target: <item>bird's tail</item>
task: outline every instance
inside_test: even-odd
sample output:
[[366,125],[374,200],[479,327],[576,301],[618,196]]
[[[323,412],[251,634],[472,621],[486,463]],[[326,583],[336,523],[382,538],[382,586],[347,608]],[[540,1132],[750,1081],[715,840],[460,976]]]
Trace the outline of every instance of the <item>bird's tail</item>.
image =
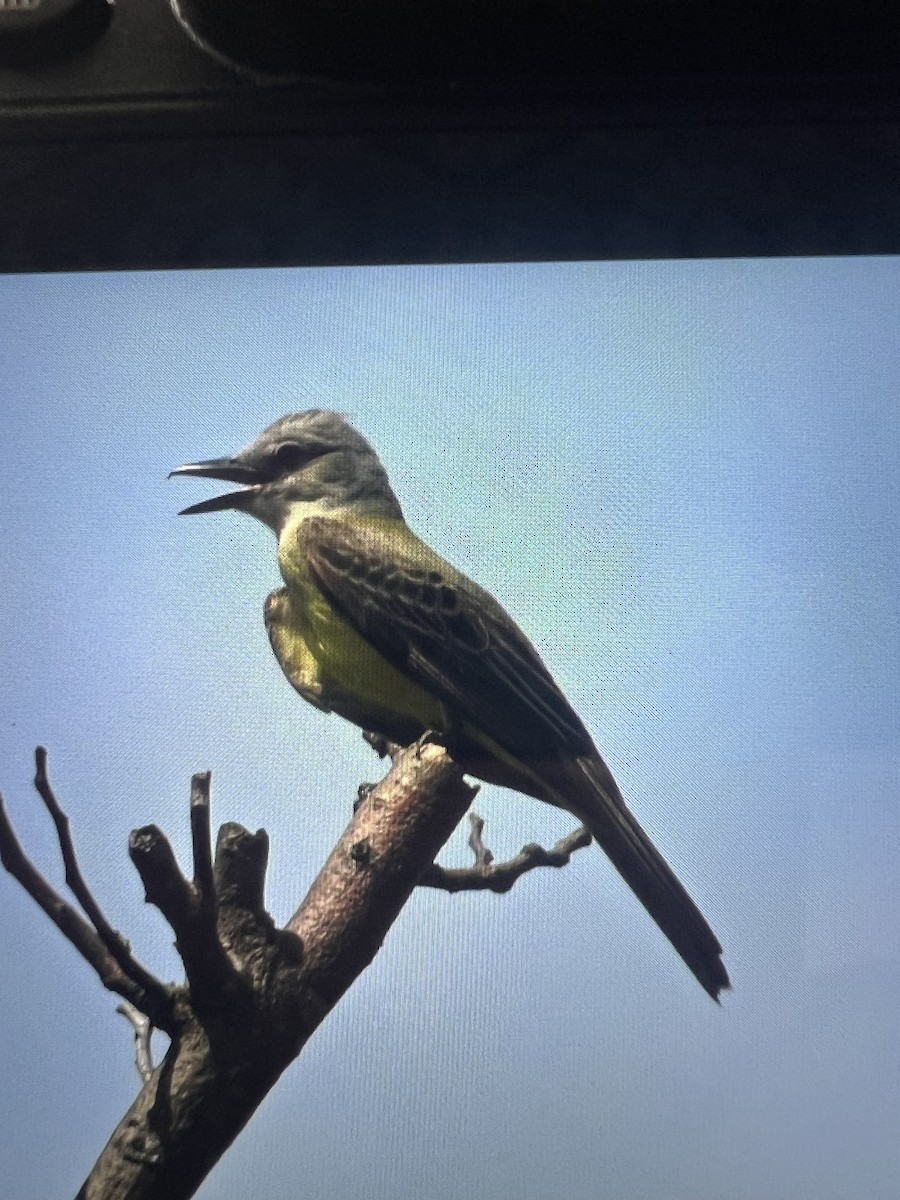
[[719,992],[730,987],[729,977],[721,960],[722,948],[706,920],[672,870],[628,809],[610,772],[598,754],[577,759],[578,781],[573,763],[566,790],[567,806],[585,825],[709,995],[717,1001]]

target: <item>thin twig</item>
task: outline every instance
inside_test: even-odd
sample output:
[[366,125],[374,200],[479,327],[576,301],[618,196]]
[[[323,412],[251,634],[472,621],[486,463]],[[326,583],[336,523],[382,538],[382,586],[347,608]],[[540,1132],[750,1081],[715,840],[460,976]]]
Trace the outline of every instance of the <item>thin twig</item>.
[[476,858],[476,865],[470,868],[454,869],[432,864],[419,880],[420,885],[454,893],[462,891],[489,890],[498,893],[509,891],[521,876],[538,867],[562,867],[568,864],[574,852],[590,844],[592,836],[583,825],[559,841],[549,850],[533,843],[525,846],[514,858],[502,863],[494,863],[492,854],[482,841],[483,820],[475,814],[470,814],[471,828],[469,843]]
[[209,909],[214,913],[217,907],[217,900],[214,876],[212,851],[210,809],[210,772],[194,774],[191,784],[190,816],[194,873],[194,883],[202,907]]
[[151,975],[148,983],[134,977],[112,954],[95,929],[57,892],[26,855],[10,822],[0,796],[0,861],[5,868],[20,884],[95,971],[104,986],[146,1013],[157,1027],[169,1031],[173,1021],[171,989]]
[[469,846],[475,856],[476,868],[488,868],[494,860],[494,855],[484,843],[482,838],[485,822],[477,813],[469,813],[470,833],[468,841]]
[[106,948],[124,973],[147,993],[161,986],[160,981],[133,956],[129,941],[109,923],[83,877],[77,858],[68,817],[58,802],[49,779],[47,768],[48,755],[46,748],[40,746],[35,750],[36,770],[34,784],[55,825],[59,845],[64,864],[66,882]]

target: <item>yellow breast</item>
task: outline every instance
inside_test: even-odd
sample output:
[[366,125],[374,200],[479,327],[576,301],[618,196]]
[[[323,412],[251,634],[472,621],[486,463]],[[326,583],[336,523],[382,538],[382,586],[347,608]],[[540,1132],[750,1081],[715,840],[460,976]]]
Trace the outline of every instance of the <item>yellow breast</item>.
[[364,639],[333,606],[311,575],[295,534],[296,522],[284,530],[279,542],[279,565],[287,588],[271,596],[267,610],[267,623],[273,648],[285,674],[298,691],[312,702],[336,712],[365,729],[375,731],[406,745],[427,729],[445,729],[446,715],[441,702],[407,677]]

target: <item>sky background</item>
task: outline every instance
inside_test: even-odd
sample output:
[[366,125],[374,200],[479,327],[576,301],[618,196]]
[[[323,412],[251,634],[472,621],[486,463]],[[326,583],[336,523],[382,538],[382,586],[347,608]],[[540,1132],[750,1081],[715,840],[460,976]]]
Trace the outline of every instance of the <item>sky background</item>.
[[[597,849],[582,850],[567,870],[532,872],[507,896],[416,894],[379,953],[199,1191],[203,1200],[314,1195],[320,1200],[486,1197],[490,1200],[895,1200],[900,1191],[900,813],[899,796],[900,259],[491,265],[9,277],[0,280],[0,528],[0,786],[28,853],[61,884],[51,825],[31,788],[34,746],[44,743],[89,883],[141,958],[167,979],[182,977],[170,930],[146,904],[125,849],[131,828],[159,823],[187,865],[189,775],[211,768],[215,819],[269,829],[268,906],[279,923],[289,917],[350,817],[357,785],[381,773],[355,728],[306,706],[282,677],[262,628],[262,601],[279,582],[271,532],[240,514],[174,515],[220,486],[165,476],[176,464],[235,452],[284,412],[320,406],[345,412],[380,451],[413,529],[502,600],[532,638],[598,742],[632,806],[717,930],[734,986],[719,1008],[708,999]],[[19,1200],[73,1195],[138,1088],[129,1029],[98,980],[14,882],[0,875],[0,1175]],[[475,802],[497,855],[568,833],[572,819],[531,799],[485,787]],[[457,834],[441,861],[466,864],[464,833]]]

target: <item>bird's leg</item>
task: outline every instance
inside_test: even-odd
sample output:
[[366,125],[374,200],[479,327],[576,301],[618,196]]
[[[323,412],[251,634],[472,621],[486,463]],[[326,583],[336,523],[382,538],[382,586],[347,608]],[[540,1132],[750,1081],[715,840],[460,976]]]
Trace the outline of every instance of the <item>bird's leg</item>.
[[[390,756],[393,763],[402,748],[383,734],[364,730],[362,735],[364,740],[374,749],[379,758]],[[370,782],[364,782],[359,785],[357,791],[357,797],[353,805],[353,812],[357,812],[368,796],[377,785]]]
[[[452,754],[449,743],[450,737],[449,733],[427,729],[419,737],[407,747],[393,741],[383,734],[371,731],[363,731],[363,738],[382,759],[389,755],[394,763],[401,752],[407,748],[414,751],[417,758],[424,745],[435,744],[444,747]],[[370,782],[364,782],[358,786],[356,799],[352,807],[355,814],[377,785]]]
[[357,796],[353,804],[353,812],[356,813],[368,798],[372,791],[376,788],[377,784],[370,782],[364,782],[359,785],[357,791]]
[[362,735],[364,740],[372,747],[381,759],[389,755],[393,761],[402,748],[399,744],[394,742],[385,735],[377,732],[364,730]]
[[415,742],[411,744],[410,749],[414,750],[418,758],[421,751],[425,746],[432,744],[440,746],[450,751],[447,733],[431,729],[426,729]]
[[464,731],[464,726],[459,714],[445,705],[441,705],[442,720],[440,729],[429,729],[424,732],[415,744],[419,747],[432,743],[442,746],[458,763],[470,756],[466,752],[468,740]]

